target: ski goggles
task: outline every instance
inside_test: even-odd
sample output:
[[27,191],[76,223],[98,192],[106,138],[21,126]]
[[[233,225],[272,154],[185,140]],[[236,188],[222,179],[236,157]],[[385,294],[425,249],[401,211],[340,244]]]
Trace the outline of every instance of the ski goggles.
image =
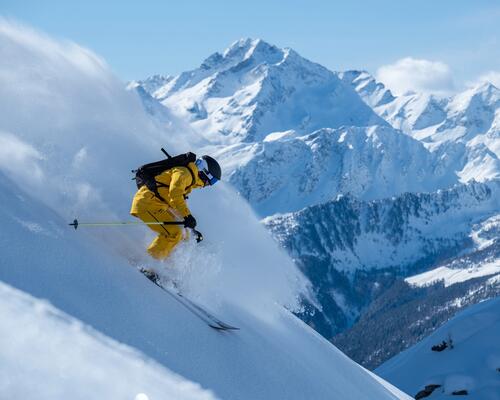
[[203,159],[197,159],[195,163],[199,171],[199,175],[205,184],[214,185],[217,181],[218,183],[218,179],[211,174],[208,168],[208,166],[207,162]]

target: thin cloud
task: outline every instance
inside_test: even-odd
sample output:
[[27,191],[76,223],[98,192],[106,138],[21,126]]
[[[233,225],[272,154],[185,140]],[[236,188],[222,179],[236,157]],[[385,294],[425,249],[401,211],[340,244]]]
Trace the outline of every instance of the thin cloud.
[[440,95],[447,95],[454,91],[455,85],[453,80],[451,68],[445,63],[438,61],[433,61],[422,59],[417,59],[410,57],[406,57],[395,62],[395,63],[383,66],[378,69],[376,75],[378,80],[382,82],[397,95],[403,94],[409,92],[430,93]]

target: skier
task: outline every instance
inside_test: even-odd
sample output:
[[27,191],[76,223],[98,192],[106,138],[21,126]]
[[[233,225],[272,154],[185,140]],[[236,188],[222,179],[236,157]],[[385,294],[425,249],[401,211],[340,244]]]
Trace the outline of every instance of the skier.
[[[221,178],[221,168],[217,161],[207,154],[193,161],[189,162],[184,166],[175,166],[162,172],[152,179],[153,185],[144,183],[140,186],[134,197],[130,211],[131,215],[140,219],[144,222],[156,222],[183,221],[184,227],[194,229],[197,224],[196,220],[192,215],[186,203],[187,195],[194,189],[201,188],[213,185]],[[183,238],[183,230],[180,225],[148,225],[153,230],[159,234],[151,243],[147,250],[152,257],[159,260],[167,258],[176,246]]]

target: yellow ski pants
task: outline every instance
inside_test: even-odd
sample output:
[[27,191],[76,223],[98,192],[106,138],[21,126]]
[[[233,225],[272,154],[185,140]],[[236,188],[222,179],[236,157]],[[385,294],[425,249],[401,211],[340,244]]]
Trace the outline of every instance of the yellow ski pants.
[[[150,229],[151,229],[159,234],[151,243],[147,250],[150,255],[156,259],[163,259],[168,257],[175,247],[183,238],[183,229],[181,225],[148,225]],[[155,202],[156,204],[150,204],[147,210],[136,212],[131,214],[145,222],[156,222],[175,221],[179,220],[171,210],[169,206],[161,202]]]

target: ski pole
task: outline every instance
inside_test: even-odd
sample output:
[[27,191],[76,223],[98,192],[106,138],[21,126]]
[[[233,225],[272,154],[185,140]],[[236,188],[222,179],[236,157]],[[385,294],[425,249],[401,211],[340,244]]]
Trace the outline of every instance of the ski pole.
[[184,221],[173,221],[153,222],[131,221],[124,221],[102,222],[93,222],[87,223],[85,222],[81,223],[76,219],[71,223],[67,225],[73,226],[75,230],[80,226],[92,227],[101,226],[118,226],[141,225],[184,225]]
[[[87,227],[112,226],[121,226],[144,225],[185,225],[184,221],[162,221],[154,222],[132,221],[124,221],[102,222],[86,222],[80,223],[76,218],[73,222],[68,224],[69,226],[73,226],[76,231],[79,226]],[[196,236],[196,240],[198,243],[202,241],[203,237],[202,233],[192,227],[193,232]]]

